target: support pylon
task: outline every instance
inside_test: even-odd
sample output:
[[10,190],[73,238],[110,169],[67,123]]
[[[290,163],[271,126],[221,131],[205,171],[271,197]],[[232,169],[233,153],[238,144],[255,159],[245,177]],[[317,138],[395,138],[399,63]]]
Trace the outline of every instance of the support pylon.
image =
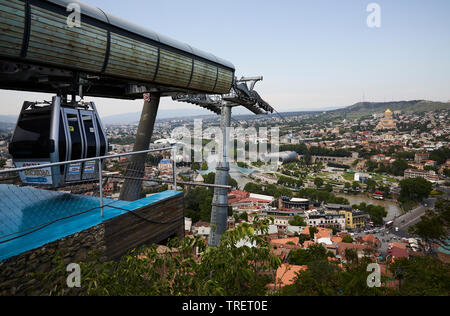
[[[156,93],[151,93],[150,98],[145,99],[137,134],[133,151],[144,151],[149,149],[159,106],[160,100],[160,95]],[[143,180],[136,180],[126,179],[121,190],[120,200],[127,201],[135,201],[141,198],[142,190],[142,184]],[[128,177],[144,179],[145,171],[146,154],[141,155],[136,155],[131,157],[128,164],[125,176]]]
[[[209,240],[209,246],[216,247],[219,245],[222,234],[226,231],[227,227],[228,207],[228,189],[219,188],[215,188],[212,206],[211,223],[211,230]],[[215,183],[217,185],[228,185],[229,173],[230,170],[228,158],[229,151],[230,131],[232,107],[227,102],[223,101],[220,125],[223,137],[222,156],[222,160],[218,162],[216,170]]]

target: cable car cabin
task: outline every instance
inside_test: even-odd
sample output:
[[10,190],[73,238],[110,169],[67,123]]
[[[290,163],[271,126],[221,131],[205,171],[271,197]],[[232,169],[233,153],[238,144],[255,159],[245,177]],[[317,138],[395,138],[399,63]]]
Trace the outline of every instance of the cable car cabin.
[[[17,168],[23,167],[98,157],[106,155],[108,146],[107,139],[94,103],[61,104],[61,97],[54,97],[51,104],[45,103],[25,102],[20,115],[8,150],[13,157],[13,161]],[[20,178],[23,184],[54,187],[55,188],[66,185],[79,183],[92,180],[98,180],[98,161],[77,163],[43,169],[20,172]]]

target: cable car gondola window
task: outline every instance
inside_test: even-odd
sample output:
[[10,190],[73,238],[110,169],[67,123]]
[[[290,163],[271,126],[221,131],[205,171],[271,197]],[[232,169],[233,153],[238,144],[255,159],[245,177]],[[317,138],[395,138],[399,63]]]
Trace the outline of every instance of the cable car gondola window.
[[106,136],[103,132],[103,130],[101,124],[99,120],[95,120],[97,121],[97,128],[99,136],[100,148],[100,156],[105,155],[106,155],[108,150],[107,147],[106,140]]
[[[67,155],[67,143],[65,131],[64,126],[64,122],[62,112],[60,115],[60,122],[59,131],[58,142],[59,156],[59,160],[60,162],[68,160]],[[61,174],[64,174],[65,166],[60,166]]]
[[86,135],[87,149],[87,153],[86,158],[90,158],[95,157],[97,156],[97,152],[96,137],[95,130],[92,117],[91,115],[82,115],[82,118],[84,126],[84,130]]
[[68,126],[72,145],[71,160],[75,160],[82,159],[83,157],[83,151],[82,136],[80,127],[78,119],[78,116],[75,114],[67,114]]
[[31,158],[36,159],[42,159],[49,158],[49,156],[54,150],[51,145],[49,140],[51,116],[50,112],[47,113],[31,114],[24,114],[21,120],[20,119],[15,130],[13,139],[10,150],[11,154],[17,159],[27,159]]

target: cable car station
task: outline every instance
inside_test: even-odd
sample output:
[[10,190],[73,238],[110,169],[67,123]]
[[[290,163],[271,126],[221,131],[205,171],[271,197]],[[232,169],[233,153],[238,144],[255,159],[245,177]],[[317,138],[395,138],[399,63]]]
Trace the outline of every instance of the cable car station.
[[[0,89],[47,93],[55,95],[51,101],[24,101],[9,147],[10,152],[22,185],[0,184],[0,215],[0,262],[24,255],[35,249],[101,226],[108,259],[115,259],[140,245],[160,242],[174,236],[184,237],[184,202],[182,192],[177,192],[176,171],[174,170],[174,191],[166,191],[141,200],[146,156],[150,143],[161,97],[170,97],[175,101],[188,102],[208,109],[221,116],[221,128],[225,131],[230,125],[232,107],[243,106],[256,114],[274,113],[274,109],[254,90],[255,85],[262,77],[235,79],[235,66],[230,62],[124,20],[98,9],[74,0],[0,0]],[[131,155],[118,202],[77,195],[56,194],[57,189],[88,182],[97,182],[102,196],[102,159],[108,152],[108,140],[94,102],[84,102],[84,96],[130,100],[145,99],[134,147],[135,155]],[[211,233],[210,245],[217,245],[226,227],[227,191],[229,166],[226,157],[217,169],[212,221],[217,229]],[[81,9],[81,27],[67,26],[67,6],[71,3],[78,3]],[[101,212],[75,212],[83,205],[100,205]],[[10,192],[25,197],[20,202],[8,201]],[[29,196],[41,196],[42,201],[36,201]]]

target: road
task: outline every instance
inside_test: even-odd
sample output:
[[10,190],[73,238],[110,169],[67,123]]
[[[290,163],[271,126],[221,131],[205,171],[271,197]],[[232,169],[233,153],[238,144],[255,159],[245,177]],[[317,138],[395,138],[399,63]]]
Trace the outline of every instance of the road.
[[409,227],[413,226],[422,220],[420,218],[426,214],[427,210],[434,209],[437,198],[428,198],[421,203],[421,205],[409,212],[395,219],[393,227],[398,227],[399,231],[394,233],[399,236],[407,238],[411,237],[408,231]]
[[[394,233],[399,236],[407,238],[411,236],[408,233],[408,228],[416,224],[421,221],[421,217],[425,215],[427,210],[434,209],[438,198],[428,198],[423,201],[420,206],[413,210],[396,219],[394,222],[393,228],[398,227],[399,231]],[[441,196],[444,198],[449,199],[450,195],[450,188],[444,187],[439,187],[435,189],[445,192],[445,196]]]

